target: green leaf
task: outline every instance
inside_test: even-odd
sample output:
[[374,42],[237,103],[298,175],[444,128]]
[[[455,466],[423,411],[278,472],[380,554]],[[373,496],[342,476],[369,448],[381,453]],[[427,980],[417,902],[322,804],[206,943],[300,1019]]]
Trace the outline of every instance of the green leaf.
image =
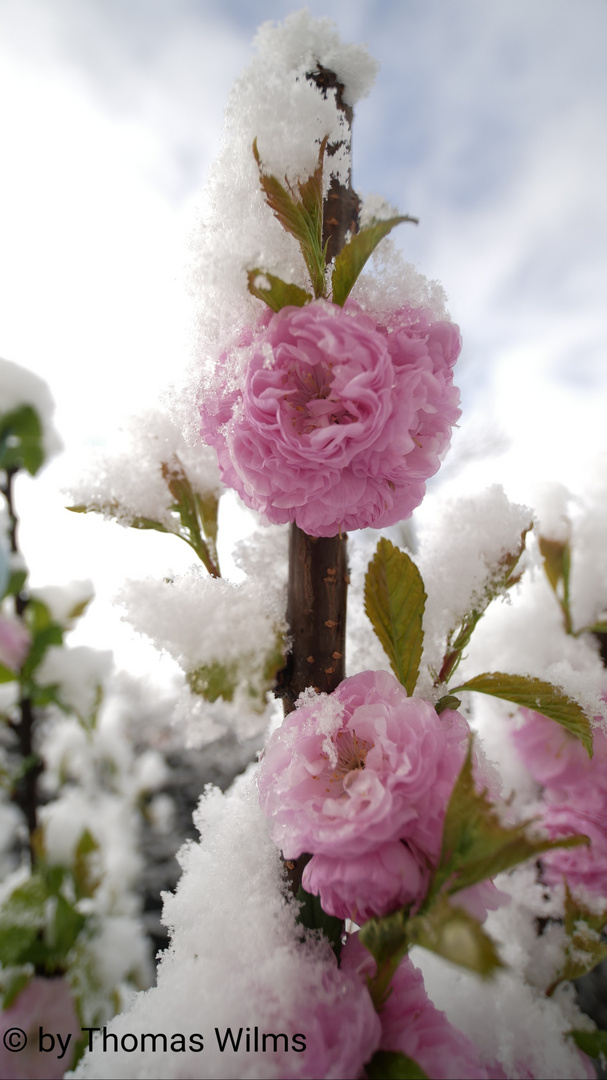
[[460,699],[450,693],[440,698],[438,702],[436,703],[435,708],[436,713],[439,714],[446,709],[455,710],[459,708],[461,704]]
[[455,784],[446,811],[439,864],[433,876],[428,898],[429,904],[441,893],[450,895],[496,875],[548,850],[590,843],[587,837],[575,836],[554,840],[529,837],[526,831],[531,822],[527,821],[511,827],[502,825],[495,808],[484,791],[480,793],[475,789],[472,767],[472,738],[466,758]]
[[372,917],[359,930],[359,939],[376,961],[376,974],[369,984],[369,990],[376,1009],[380,1009],[388,994],[392,978],[401,960],[408,950],[409,942],[407,931],[409,908],[402,908],[383,917]]
[[607,1031],[597,1029],[593,1031],[579,1030],[571,1030],[568,1034],[574,1041],[581,1051],[593,1059],[607,1058]]
[[582,742],[590,758],[593,752],[592,729],[588,718],[579,703],[568,696],[563,690],[535,677],[494,672],[481,674],[454,688],[452,692],[456,693],[465,690],[483,693],[511,702],[542,714],[554,720]]
[[322,188],[323,162],[327,141],[326,136],[319,150],[319,163],[313,174],[304,181],[297,183],[299,198],[285,179],[286,187],[274,176],[264,173],[257,146],[257,139],[253,144],[253,152],[258,166],[261,186],[268,205],[285,230],[295,237],[298,242],[309,273],[315,298],[323,296],[325,292],[325,253],[322,243],[323,205]]
[[417,1062],[403,1053],[395,1051],[377,1051],[371,1059],[365,1066],[365,1074],[368,1080],[429,1080],[428,1076]]
[[100,883],[100,878],[95,874],[91,865],[92,858],[99,850],[99,843],[87,828],[81,835],[75,850],[73,865],[73,875],[78,898],[90,897],[94,894]]
[[31,679],[36,669],[42,661],[47,650],[52,646],[61,646],[63,643],[63,628],[57,624],[52,623],[34,635],[30,651],[22,667],[22,677],[26,680]]
[[8,595],[17,596],[22,590],[27,579],[27,570],[11,570],[7,586],[4,595]]
[[[276,313],[286,306],[293,306],[302,307],[313,299],[312,295],[295,284],[286,282],[271,273],[256,268],[248,272],[248,289],[252,295],[262,300]],[[267,287],[263,282],[267,280]]]
[[25,468],[31,475],[35,475],[45,460],[42,426],[37,412],[29,405],[24,405],[0,417],[0,469],[8,471]]
[[550,997],[561,982],[578,978],[592,970],[607,957],[607,944],[600,935],[607,925],[607,909],[600,913],[593,912],[572,896],[566,881],[565,883],[564,927],[566,935],[565,954],[563,964],[557,976],[546,992]]
[[342,307],[365,264],[381,240],[397,225],[404,222],[418,223],[418,219],[405,215],[401,215],[384,220],[371,222],[372,224],[353,235],[336,258],[332,278],[332,301]]
[[18,679],[18,673],[12,670],[4,665],[0,664],[0,684],[9,682],[14,681]]
[[20,994],[30,982],[32,977],[32,972],[20,970],[10,974],[4,984],[1,994],[2,1009],[6,1010],[10,1007]]
[[226,701],[232,701],[238,681],[238,673],[236,664],[225,665],[219,662],[214,661],[208,664],[203,665],[187,675],[187,681],[193,693],[197,694],[212,702],[220,698]]
[[422,622],[426,598],[423,582],[416,566],[408,555],[393,545],[389,540],[382,538],[379,542],[375,555],[369,565],[365,581],[365,610],[388,657],[393,671],[409,695],[413,694],[418,677],[423,645]]
[[565,567],[565,549],[567,545],[559,541],[550,540],[540,535],[539,540],[539,546],[544,565],[544,569],[554,593],[558,592],[559,584],[562,580]]
[[296,920],[300,925],[313,930],[320,930],[329,941],[339,962],[342,944],[342,937],[344,926],[343,921],[333,916],[326,914],[321,905],[319,897],[308,893],[300,884],[296,898],[301,904]]
[[489,977],[498,969],[504,966],[497,952],[495,944],[485,931],[480,922],[455,903],[451,903],[444,897],[440,897],[430,908],[426,914],[418,915],[409,921],[407,932],[411,945],[419,945],[439,955],[453,963],[475,972],[484,978]]
[[[210,493],[205,497],[199,496],[194,490],[178,456],[174,454],[170,461],[161,465],[162,475],[175,502],[171,509],[180,517],[180,527],[174,531],[189,544],[201,560],[212,577],[220,577],[215,544],[217,529],[217,507],[212,508],[212,503],[217,497]],[[207,543],[203,537],[204,528],[202,515],[205,514],[211,523],[211,531],[214,535]]]

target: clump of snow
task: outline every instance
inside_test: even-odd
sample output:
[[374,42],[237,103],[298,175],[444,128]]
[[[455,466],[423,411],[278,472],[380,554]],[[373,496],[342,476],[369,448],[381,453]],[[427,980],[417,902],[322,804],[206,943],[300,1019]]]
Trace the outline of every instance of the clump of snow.
[[[412,264],[405,261],[401,253],[390,238],[384,238],[374,252],[364,273],[359,276],[350,294],[359,304],[379,321],[386,319],[396,310],[403,307],[422,308],[438,320],[447,318],[446,295],[443,287],[438,281],[426,279]],[[412,226],[402,225],[402,229]]]
[[434,1005],[445,1012],[451,1023],[471,1039],[479,1050],[483,1061],[499,1063],[507,1077],[514,1079],[532,1076],[538,1080],[588,1080],[588,1059],[583,1058],[572,1041],[565,1039],[569,1031],[587,1026],[587,1021],[576,1006],[573,987],[559,988],[552,998],[546,998],[543,992],[529,985],[515,969],[498,971],[491,981],[490,987],[476,975],[451,965],[434,954],[420,948],[411,950],[411,959],[422,971],[427,991]]
[[118,601],[124,606],[126,615],[136,630],[147,635],[160,649],[164,649],[188,672],[213,662],[229,665],[246,656],[253,667],[262,663],[275,645],[277,631],[282,625],[283,613],[276,608],[260,583],[251,580],[237,585],[226,580],[209,578],[199,567],[195,566],[185,574],[168,581],[158,582],[150,579],[140,582],[128,581],[119,594]]
[[41,601],[47,606],[54,621],[65,627],[69,627],[73,619],[77,617],[91,601],[94,595],[94,589],[93,582],[89,579],[84,580],[72,581],[62,586],[46,586],[36,587],[31,590],[32,597]]
[[585,479],[577,498],[573,521],[571,586],[571,605],[574,627],[579,628],[591,625],[601,618],[607,617],[607,453],[597,458]]
[[10,361],[0,358],[0,408],[2,414],[10,413],[25,405],[31,406],[37,414],[41,423],[46,461],[63,449],[62,441],[53,423],[54,402],[46,382],[34,373]]
[[536,486],[533,493],[533,504],[539,524],[539,534],[548,540],[560,543],[564,543],[570,538],[571,530],[570,509],[569,505],[573,496],[563,484],[552,482],[545,482]]
[[[297,1031],[307,1035],[302,1024],[311,1001],[319,1001],[326,972],[336,970],[331,950],[317,940],[301,941],[301,929],[294,920],[296,907],[286,901],[279,853],[269,837],[253,780],[244,776],[226,796],[215,789],[208,790],[194,818],[203,838],[200,844],[187,843],[179,855],[184,872],[175,894],[165,898],[164,920],[172,931],[172,945],[161,957],[156,988],[137,996],[131,1008],[106,1026],[121,1039],[124,1033],[163,1032],[169,1036],[169,1049],[150,1058],[148,1054],[104,1053],[100,1039],[81,1061],[75,1075],[80,1078],[149,1076],[151,1067],[154,1077],[265,1077],[318,1075],[306,1071],[306,1053],[247,1053],[244,1049],[245,1030],[264,1032],[286,1032],[290,1040]],[[201,1034],[204,1052],[178,1052],[170,1052],[171,1035],[178,1032]],[[220,1051],[215,1029],[223,1036],[230,1027],[235,1037],[243,1027],[241,1052]]]
[[221,489],[215,451],[201,445],[193,446],[184,437],[177,421],[165,410],[153,409],[134,417],[127,428],[122,428],[115,452],[94,452],[76,480],[70,484],[69,491],[73,504],[96,509],[128,526],[138,516],[162,523],[168,531],[176,531],[176,521],[169,509],[174,502],[163,473],[163,464],[170,470],[181,466],[195,494],[219,496]]
[[57,686],[59,697],[63,704],[75,710],[78,715],[84,718],[93,714],[100,695],[101,687],[110,674],[113,664],[113,654],[108,651],[101,651],[85,646],[67,648],[63,646],[50,646],[45,653],[42,661],[36,670],[36,680],[43,686]]
[[431,673],[440,671],[447,636],[476,605],[484,605],[503,569],[503,560],[520,548],[522,532],[532,524],[532,512],[527,508],[509,501],[500,485],[494,485],[478,495],[447,501],[430,501],[422,506],[419,516],[419,553],[418,564],[427,594],[424,618],[424,664]]
[[351,105],[370,90],[377,67],[364,47],[342,43],[330,19],[314,20],[306,10],[288,16],[282,24],[264,23],[254,41],[258,52],[234,86],[227,104],[223,146],[210,174],[203,201],[199,226],[193,241],[193,293],[199,300],[199,325],[200,361],[212,357],[239,331],[255,322],[262,305],[248,294],[246,269],[258,268],[308,288],[309,280],[297,242],[285,232],[266,204],[260,188],[259,173],[251,148],[255,138],[264,171],[293,183],[310,175],[317,166],[319,145],[326,135],[330,142],[345,144],[330,160],[332,172],[344,179],[349,171],[349,135],[343,112],[336,107],[335,94],[331,89],[325,97],[306,76],[320,65],[335,72],[345,86],[344,99]]
[[262,737],[272,719],[273,714],[278,708],[282,720],[282,707],[272,700],[264,710],[253,709],[242,693],[236,692],[234,702],[226,701],[220,698],[212,702],[191,691],[186,684],[179,694],[172,712],[172,724],[179,733],[179,742],[190,748],[201,748],[231,732],[241,744],[254,739],[261,745]]

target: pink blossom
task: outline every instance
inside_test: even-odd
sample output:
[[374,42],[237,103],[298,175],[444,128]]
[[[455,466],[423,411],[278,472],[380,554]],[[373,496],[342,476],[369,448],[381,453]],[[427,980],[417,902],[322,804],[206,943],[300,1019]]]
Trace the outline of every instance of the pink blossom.
[[589,837],[590,845],[571,848],[556,849],[542,855],[543,877],[548,884],[560,883],[566,877],[569,887],[574,890],[580,886],[595,894],[604,896],[607,891],[607,830],[605,824],[607,817],[607,796],[598,789],[589,788],[585,791],[578,788],[575,799],[564,802],[548,802],[542,823],[549,836],[554,839],[579,833]]
[[[81,1035],[80,1023],[77,1016],[72,995],[66,979],[62,977],[50,978],[34,977],[28,984],[9,1008],[0,1014],[0,1076],[6,1080],[59,1080],[70,1067],[77,1041]],[[46,1052],[51,1045],[48,1039],[43,1043],[45,1049],[41,1050],[39,1044],[40,1027],[46,1033],[55,1034],[54,1046]],[[23,1034],[27,1035],[27,1043],[23,1049],[17,1050]],[[57,1033],[61,1034],[62,1043],[66,1048],[64,1056],[56,1038]],[[21,1038],[16,1028],[21,1030]]]
[[520,757],[534,780],[543,786],[555,789],[564,789],[580,785],[602,786],[607,792],[607,737],[601,728],[597,727],[593,729],[593,757],[589,758],[587,751],[579,740],[558,723],[542,715],[526,709],[520,709],[525,721],[522,727],[513,733],[513,738]]
[[373,916],[382,916],[397,908],[418,900],[426,891],[429,878],[429,867],[422,864],[405,843],[399,840],[385,843],[358,858],[340,858],[316,854],[305,867],[302,882],[305,889],[312,894],[319,895],[324,911],[339,918],[352,920],[360,924]]
[[18,619],[0,615],[0,663],[13,672],[18,672],[28,654],[31,643],[31,637],[29,632],[22,622]]
[[[409,516],[424,496],[426,480],[436,472],[459,414],[459,393],[452,383],[452,369],[461,347],[458,328],[445,321],[433,321],[427,312],[405,308],[395,312],[386,326],[378,326],[352,302],[343,309],[322,299],[301,308],[287,306],[269,319],[263,318],[251,341],[246,338],[219,364],[218,387],[201,406],[203,439],[217,449],[222,479],[271,523],[293,522],[312,536],[331,536],[350,529],[385,526]],[[240,386],[229,371],[236,352],[237,363],[246,365]]]
[[[422,974],[406,956],[397,969],[392,981],[390,994],[380,1011],[381,1033],[380,1050],[400,1052],[415,1060],[433,1080],[457,1080],[464,1077],[468,1080],[486,1080],[488,1073],[481,1063],[477,1049],[467,1037],[450,1023],[445,1014],[437,1009],[429,999],[425,989]],[[350,936],[342,952],[342,969],[373,976],[376,968],[374,959],[354,934]]]
[[305,1052],[285,1056],[282,1075],[283,1080],[302,1077],[306,1080],[354,1080],[363,1076],[364,1064],[372,1057],[379,1045],[381,1034],[381,1024],[372,1002],[365,978],[353,969],[340,970],[336,963],[325,967],[308,1004],[303,1004],[298,1013],[296,1030],[305,1034],[306,1042]]
[[439,717],[429,702],[409,696],[393,676],[386,671],[368,671],[344,680],[332,695],[321,695],[289,715],[267,743],[259,774],[260,801],[269,819],[271,834],[287,859],[294,859],[304,852],[322,856],[305,876],[334,908],[378,912],[372,905],[375,888],[382,911],[392,909],[405,899],[421,898],[427,878],[425,868],[439,857],[446,806],[465,755],[470,728],[460,714],[446,709]]

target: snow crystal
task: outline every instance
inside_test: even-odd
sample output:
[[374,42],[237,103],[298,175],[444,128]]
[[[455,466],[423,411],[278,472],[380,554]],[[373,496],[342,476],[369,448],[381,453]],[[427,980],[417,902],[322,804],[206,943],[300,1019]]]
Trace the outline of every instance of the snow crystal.
[[29,405],[34,409],[38,416],[42,427],[43,443],[47,460],[63,448],[62,441],[54,426],[52,419],[55,407],[50,391],[45,381],[33,373],[10,361],[0,358],[0,409],[2,413],[10,413],[22,406]]

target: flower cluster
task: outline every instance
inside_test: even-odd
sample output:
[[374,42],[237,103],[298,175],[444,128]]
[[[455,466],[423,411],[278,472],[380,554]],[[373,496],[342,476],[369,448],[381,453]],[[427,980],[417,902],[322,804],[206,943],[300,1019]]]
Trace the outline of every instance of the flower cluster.
[[[217,449],[222,479],[239,493],[247,505],[258,510],[268,523],[294,522],[311,536],[332,536],[351,529],[387,526],[409,516],[423,498],[426,480],[436,472],[460,413],[452,369],[461,347],[459,329],[448,321],[437,321],[425,310],[401,308],[380,326],[351,300],[343,308],[322,299],[300,308],[289,306],[267,319],[219,363],[218,388],[201,406],[203,439]],[[234,375],[234,366],[242,371],[241,382]]]
[[555,722],[539,714],[523,709],[525,723],[513,736],[518,752],[534,780],[542,785],[544,806],[543,823],[551,839],[581,833],[590,838],[590,845],[550,851],[542,856],[543,878],[549,884],[561,883],[565,876],[572,890],[580,886],[597,895],[604,895],[607,888],[607,737],[601,728],[595,728],[593,733],[594,753],[590,759],[580,741]]
[[447,709],[438,716],[433,706],[420,698],[410,697],[393,676],[386,671],[367,671],[344,680],[332,694],[318,696],[288,716],[266,747],[259,774],[260,797],[274,839],[287,859],[295,859],[305,852],[313,855],[304,872],[303,887],[320,897],[324,911],[359,922],[423,899],[431,868],[439,857],[445,809],[465,755],[470,729],[461,714]]

